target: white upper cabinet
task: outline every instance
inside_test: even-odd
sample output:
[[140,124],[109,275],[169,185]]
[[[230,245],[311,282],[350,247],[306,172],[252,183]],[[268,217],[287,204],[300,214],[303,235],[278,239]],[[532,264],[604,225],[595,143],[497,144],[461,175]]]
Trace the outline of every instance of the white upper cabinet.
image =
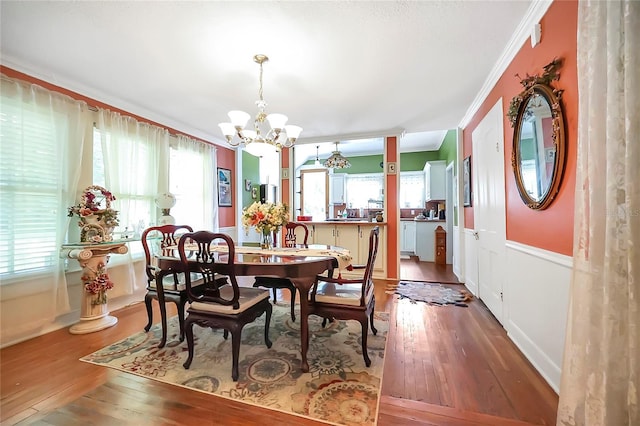
[[438,200],[445,200],[445,183],[446,161],[430,161],[425,164],[424,170],[425,174],[425,201]]
[[345,184],[345,175],[342,173],[337,173],[335,174],[330,174],[329,177],[330,181],[329,182],[330,204],[342,204],[346,203]]

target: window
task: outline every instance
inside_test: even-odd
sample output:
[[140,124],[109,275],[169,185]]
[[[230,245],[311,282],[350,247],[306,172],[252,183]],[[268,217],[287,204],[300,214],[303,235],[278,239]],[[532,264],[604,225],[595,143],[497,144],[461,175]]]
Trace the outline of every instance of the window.
[[401,172],[400,177],[400,189],[399,204],[400,208],[419,208],[423,209],[425,205],[425,178],[424,173],[420,171],[414,172]]
[[301,215],[311,216],[316,221],[323,221],[328,217],[326,211],[328,203],[327,186],[328,188],[328,175],[326,170],[303,170],[301,173]]
[[169,183],[169,190],[176,198],[176,205],[171,209],[170,213],[175,219],[177,224],[189,224],[194,230],[207,229],[211,229],[211,223],[205,223],[205,219],[203,215],[205,210],[204,203],[211,200],[212,196],[207,201],[203,197],[203,186],[205,175],[203,167],[193,167],[203,163],[202,153],[200,152],[171,147],[170,152]]
[[346,185],[347,191],[346,198],[348,202],[348,208],[376,208],[380,206],[380,202],[384,199],[384,182],[382,173],[373,173],[369,174],[348,174],[346,177]]
[[24,110],[17,101],[3,97],[0,115],[0,124],[2,129],[0,151],[0,190],[2,194],[0,205],[0,278],[19,275],[38,273],[52,273],[59,257],[58,236],[59,215],[67,213],[59,211],[59,202],[60,194],[63,190],[60,177],[61,156],[58,148],[57,131],[56,126],[66,126],[66,119],[54,124],[47,111],[41,111],[36,107]]
[[[120,223],[115,232],[126,231],[134,231],[138,237],[142,232],[153,220],[152,212],[155,205],[153,195],[142,192],[138,192],[139,188],[135,185],[129,185],[129,193],[114,190],[106,181],[115,179],[107,175],[103,150],[102,135],[104,135],[106,146],[110,144],[110,134],[94,128],[93,137],[93,184],[105,187],[117,196],[112,207],[119,211],[118,217]],[[123,149],[123,153],[136,153],[141,158],[147,157],[144,144],[139,144],[133,138],[121,143],[119,149]],[[146,175],[145,169],[149,166],[140,160],[135,170],[131,172],[136,174],[141,178]]]

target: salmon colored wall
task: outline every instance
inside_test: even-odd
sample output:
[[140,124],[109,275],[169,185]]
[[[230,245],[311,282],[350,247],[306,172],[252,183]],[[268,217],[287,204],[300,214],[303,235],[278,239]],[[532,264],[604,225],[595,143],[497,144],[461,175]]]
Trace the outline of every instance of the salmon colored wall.
[[[283,177],[281,180],[281,201],[289,206],[291,215],[292,215],[292,220],[296,220],[295,213],[292,209],[293,205],[292,198],[290,192],[290,178],[284,179]],[[281,169],[289,169],[289,164],[290,148],[283,148],[281,152]],[[291,170],[289,170],[289,176],[291,176]]]
[[[174,135],[178,133],[183,134],[200,141],[211,144],[211,142],[195,137],[153,121],[136,115],[104,103],[69,90],[49,83],[4,66],[0,65],[0,72],[6,76],[39,85],[49,90],[64,94],[78,100],[84,101],[90,106],[111,110],[134,118],[139,121],[165,128]],[[218,167],[223,167],[231,170],[233,176],[235,176],[235,151],[221,146],[217,146],[217,161]],[[230,208],[226,207],[220,208],[219,219],[219,227],[235,226],[235,193],[237,184],[232,185],[232,202],[234,206]]]
[[[395,174],[386,174],[386,192],[385,197],[387,204],[386,215],[387,229],[386,233],[387,247],[387,276],[391,279],[397,279],[399,270],[398,243],[398,225],[399,221],[398,190],[398,172]],[[386,150],[386,162],[396,162],[396,170],[398,170],[398,150],[396,137],[387,137],[385,146]],[[380,250],[385,250],[385,247],[381,247]]]
[[216,153],[217,167],[231,170],[232,182],[231,188],[232,188],[232,207],[219,207],[219,227],[232,227],[236,225],[236,210],[237,206],[236,199],[236,194],[238,183],[235,179],[236,174],[235,170],[236,166],[236,151],[228,149],[217,148]]
[[[577,147],[578,95],[577,78],[577,1],[554,1],[541,21],[542,36],[540,44],[532,48],[528,38],[513,60],[463,132],[463,159],[472,154],[472,142],[471,138],[473,131],[495,103],[502,97],[503,109],[506,116],[511,99],[523,90],[519,80],[515,75],[523,76],[543,73],[542,67],[551,62],[555,58],[563,58],[564,62],[559,71],[561,76],[559,81],[552,82],[554,87],[564,90],[561,102],[564,108],[565,116],[567,155],[564,174],[558,195],[547,209],[539,211],[530,209],[524,205],[518,192],[511,163],[513,136],[513,130],[507,118],[503,116],[504,130],[506,213],[506,236],[508,240],[571,256],[573,243],[574,196]],[[466,207],[464,211],[466,228],[474,228],[473,207]]]

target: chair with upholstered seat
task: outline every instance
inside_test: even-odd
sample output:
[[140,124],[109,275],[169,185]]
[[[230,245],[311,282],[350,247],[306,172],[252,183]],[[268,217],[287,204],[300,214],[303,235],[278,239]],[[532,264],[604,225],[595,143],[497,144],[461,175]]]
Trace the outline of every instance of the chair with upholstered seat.
[[326,322],[327,318],[345,320],[356,320],[361,323],[362,333],[361,341],[363,356],[366,366],[370,367],[371,361],[367,352],[367,339],[369,322],[373,335],[378,334],[373,322],[375,307],[374,282],[372,278],[373,270],[378,251],[379,233],[379,227],[375,226],[370,232],[368,259],[366,265],[353,267],[353,269],[364,268],[364,275],[360,278],[354,279],[332,278],[333,271],[329,271],[326,276],[318,276],[310,294],[310,313],[323,317],[323,327]]
[[[224,234],[205,231],[185,234],[178,244],[178,250],[183,270],[192,272],[186,276],[186,292],[190,303],[185,321],[185,331],[188,348],[188,357],[183,366],[187,370],[193,361],[194,351],[193,325],[225,330],[224,336],[225,340],[229,331],[232,336],[232,379],[237,382],[239,375],[238,364],[242,330],[245,325],[254,321],[266,312],[264,336],[266,345],[269,349],[272,344],[268,337],[272,308],[269,299],[269,291],[250,287],[238,287],[234,266],[235,248],[232,238]],[[203,280],[204,292],[194,292],[191,280],[192,274],[199,275]],[[215,242],[220,242],[228,247],[228,253],[210,253],[210,248]],[[217,274],[226,275],[230,285],[220,286],[215,278]],[[195,247],[184,248],[187,243]]]
[[[263,287],[272,289],[273,295],[273,302],[276,303],[276,293],[277,289],[288,289],[291,294],[291,315],[292,321],[295,321],[295,301],[297,289],[289,279],[282,278],[257,276],[253,285],[255,287]],[[297,238],[298,234],[302,234],[302,244],[307,245],[309,233],[307,226],[305,224],[296,222],[288,222],[285,227],[286,232],[283,247],[294,247],[297,243],[298,239]]]
[[[159,269],[157,256],[177,256],[177,251],[167,247],[176,248],[181,235],[193,231],[192,227],[187,225],[164,225],[149,227],[142,233],[141,240],[145,254],[147,282],[147,292],[145,296],[145,302],[148,318],[148,324],[144,327],[145,331],[149,331],[153,321],[152,299],[164,298],[165,303],[159,303],[162,327],[162,338],[158,347],[162,348],[166,344],[167,334],[167,318],[165,302],[175,303],[177,307],[180,329],[180,341],[184,341],[184,307],[187,301],[187,297],[184,273],[173,268]],[[191,284],[195,287],[202,284],[202,280],[194,280]],[[162,289],[162,295],[157,294],[161,283]]]

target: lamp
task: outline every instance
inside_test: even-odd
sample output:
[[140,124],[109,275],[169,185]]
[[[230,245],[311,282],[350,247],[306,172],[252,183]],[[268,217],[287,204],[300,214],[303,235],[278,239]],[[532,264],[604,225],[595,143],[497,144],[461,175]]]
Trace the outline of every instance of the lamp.
[[[288,119],[286,115],[274,113],[269,115],[265,111],[267,104],[263,98],[263,63],[269,60],[267,56],[262,54],[256,54],[253,59],[260,65],[259,92],[259,100],[255,102],[259,110],[254,120],[254,129],[244,130],[246,125],[251,117],[248,113],[235,110],[228,113],[231,122],[219,123],[220,128],[228,143],[233,147],[243,144],[246,151],[255,156],[259,156],[274,152],[280,151],[282,147],[292,147],[303,129],[294,125],[285,125]],[[265,119],[270,127],[266,129]],[[235,140],[235,136],[239,137],[239,141]]]
[[323,163],[324,167],[337,169],[350,168],[351,164],[347,158],[343,157],[338,149],[339,142],[335,142],[336,147],[331,156]]
[[175,219],[170,214],[170,210],[176,203],[176,199],[174,195],[170,193],[165,193],[157,195],[155,201],[156,206],[161,209],[163,216],[160,217],[158,222],[160,225],[175,224]]
[[316,148],[317,152],[316,154],[316,158],[314,162],[314,166],[319,167],[321,166],[321,164],[319,160],[318,152],[319,148],[319,145],[317,145]]

